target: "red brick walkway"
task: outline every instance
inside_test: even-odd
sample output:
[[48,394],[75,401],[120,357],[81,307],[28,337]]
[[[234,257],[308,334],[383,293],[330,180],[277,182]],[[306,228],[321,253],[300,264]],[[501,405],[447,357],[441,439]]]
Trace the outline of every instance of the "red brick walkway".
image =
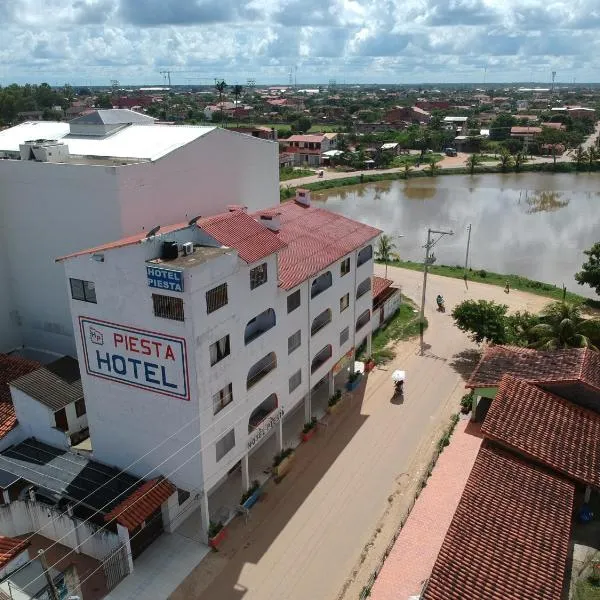
[[418,596],[423,584],[430,574],[459,501],[478,452],[481,442],[478,425],[470,424],[469,419],[462,419],[457,425],[449,446],[442,452],[432,474],[417,501],[408,519],[382,569],[373,587],[371,596],[372,600],[407,600],[412,596]]

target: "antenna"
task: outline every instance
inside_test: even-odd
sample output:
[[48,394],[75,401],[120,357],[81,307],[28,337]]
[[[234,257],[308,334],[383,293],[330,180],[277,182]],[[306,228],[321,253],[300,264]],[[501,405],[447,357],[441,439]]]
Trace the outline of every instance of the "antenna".
[[556,74],[556,71],[552,71],[552,80],[551,93],[555,92],[554,91],[555,81]]
[[169,70],[163,70],[159,73],[164,76],[163,77],[165,84],[168,80],[168,86],[171,87],[171,71]]
[[149,231],[146,235],[146,239],[147,239],[156,235],[160,229],[161,228],[160,224]]
[[486,85],[487,73],[487,66],[485,66],[484,69],[484,77],[483,82],[484,86]]
[[189,226],[192,226],[196,224],[197,222],[201,217],[201,215],[198,215],[191,219],[188,223]]
[[116,95],[120,87],[120,83],[118,80],[114,79],[109,83],[111,83],[112,91],[113,94]]

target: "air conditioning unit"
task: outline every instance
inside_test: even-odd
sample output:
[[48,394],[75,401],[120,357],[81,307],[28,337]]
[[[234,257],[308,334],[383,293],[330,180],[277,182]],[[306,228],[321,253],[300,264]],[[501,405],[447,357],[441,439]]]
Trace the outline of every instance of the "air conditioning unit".
[[187,242],[183,244],[183,254],[187,256],[188,255],[192,254],[194,251],[194,246],[192,242]]

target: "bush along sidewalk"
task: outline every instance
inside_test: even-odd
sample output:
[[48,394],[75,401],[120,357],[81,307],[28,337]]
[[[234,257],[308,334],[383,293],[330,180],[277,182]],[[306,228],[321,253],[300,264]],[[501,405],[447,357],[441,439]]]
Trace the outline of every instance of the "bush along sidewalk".
[[339,388],[330,398],[328,402],[327,412],[330,414],[334,414],[341,406],[340,401],[342,398],[342,392]]
[[260,497],[261,491],[260,485],[258,480],[254,480],[248,490],[242,494],[241,498],[240,503],[244,508],[248,509],[252,507],[258,501]]
[[211,521],[209,525],[208,535],[209,541],[209,545],[213,550],[217,550],[218,548],[225,539],[227,534],[226,529],[221,521],[217,522],[213,522]]
[[291,448],[286,448],[282,450],[282,451],[275,455],[273,462],[273,473],[277,481],[281,480],[289,471],[292,465],[294,457],[294,450]]
[[461,399],[461,414],[469,414],[472,410],[474,394],[472,390],[470,392],[464,395]]
[[312,417],[311,421],[305,423],[303,429],[301,436],[302,442],[306,442],[312,438],[316,434],[317,430],[317,417]]

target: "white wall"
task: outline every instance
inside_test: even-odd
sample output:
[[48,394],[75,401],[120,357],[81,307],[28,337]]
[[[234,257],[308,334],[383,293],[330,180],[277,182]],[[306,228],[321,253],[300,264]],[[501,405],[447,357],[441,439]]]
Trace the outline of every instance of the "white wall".
[[6,505],[0,506],[0,534],[6,536],[13,537],[40,530],[43,536],[56,541],[60,539],[61,544],[92,557],[101,560],[119,546],[119,539],[117,535],[105,529],[101,531],[93,525],[61,513],[50,506],[42,503],[19,500]]
[[[68,354],[74,351],[73,333],[61,266],[54,263],[56,257],[104,243],[162,224],[176,223],[200,214],[209,215],[220,212],[229,204],[243,204],[254,210],[278,204],[279,199],[276,143],[224,130],[216,130],[155,162],[115,167],[43,163],[31,161],[0,160],[0,216],[1,254],[8,263],[4,267],[0,261],[0,276],[4,285],[0,293],[0,352],[22,345]],[[13,322],[17,308],[22,321],[17,335]],[[6,292],[7,287],[11,289],[12,299]]]

